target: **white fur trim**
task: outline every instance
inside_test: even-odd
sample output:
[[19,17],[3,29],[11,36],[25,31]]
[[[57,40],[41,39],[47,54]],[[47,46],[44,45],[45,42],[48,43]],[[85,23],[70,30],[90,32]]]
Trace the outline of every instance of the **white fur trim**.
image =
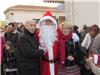
[[57,30],[57,23],[55,19],[53,17],[49,16],[44,16],[44,17],[40,19],[37,25],[39,25],[37,27],[39,28],[41,26],[40,23],[42,21],[48,19],[52,20],[56,27]]
[[[53,48],[52,47],[54,46],[49,44],[47,47],[48,48],[49,60],[53,60]],[[54,75],[55,74],[54,71],[54,63],[51,63],[49,64],[50,68],[50,75]]]
[[47,45],[49,57],[49,60],[53,60],[53,48],[52,50],[53,45]]
[[98,55],[94,54],[94,64],[97,64],[98,62]]
[[50,65],[50,75],[55,75],[54,68],[54,63],[52,63],[48,64]]
[[72,36],[73,42],[78,42],[79,40],[79,38],[77,34],[76,33],[72,33]]

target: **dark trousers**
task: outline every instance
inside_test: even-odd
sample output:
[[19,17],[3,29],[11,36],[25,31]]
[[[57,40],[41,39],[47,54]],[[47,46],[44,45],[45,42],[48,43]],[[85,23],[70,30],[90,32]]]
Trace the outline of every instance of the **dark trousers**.
[[38,69],[33,69],[29,70],[18,70],[18,75],[40,75],[40,73]]
[[17,75],[17,72],[6,72],[6,75]]
[[4,75],[4,68],[2,63],[1,66],[1,75]]
[[89,70],[84,66],[86,65],[81,65],[80,68],[81,66],[80,72],[81,70],[81,75],[95,75],[91,70],[90,68]]

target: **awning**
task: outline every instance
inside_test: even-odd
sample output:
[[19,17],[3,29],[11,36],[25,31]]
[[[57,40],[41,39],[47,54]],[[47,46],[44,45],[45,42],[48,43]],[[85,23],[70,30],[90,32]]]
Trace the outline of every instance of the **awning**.
[[57,3],[64,3],[64,0],[43,0],[44,2],[48,2]]

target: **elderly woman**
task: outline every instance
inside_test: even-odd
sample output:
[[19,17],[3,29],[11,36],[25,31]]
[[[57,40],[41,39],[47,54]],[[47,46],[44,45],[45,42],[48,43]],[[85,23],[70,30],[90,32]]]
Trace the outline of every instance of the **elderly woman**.
[[58,75],[80,75],[80,67],[78,65],[82,63],[81,59],[82,60],[84,56],[84,55],[81,50],[80,48],[79,39],[78,35],[74,33],[72,33],[72,25],[70,23],[66,22],[64,22],[63,24],[62,22],[59,32],[58,36],[59,34],[60,46],[59,51],[60,59],[60,63],[58,73]]

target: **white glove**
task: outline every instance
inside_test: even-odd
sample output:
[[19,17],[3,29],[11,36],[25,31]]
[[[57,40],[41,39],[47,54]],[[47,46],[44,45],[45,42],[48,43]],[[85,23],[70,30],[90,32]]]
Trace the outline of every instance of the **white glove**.
[[44,52],[45,49],[43,47],[39,46],[39,49],[43,49]]

